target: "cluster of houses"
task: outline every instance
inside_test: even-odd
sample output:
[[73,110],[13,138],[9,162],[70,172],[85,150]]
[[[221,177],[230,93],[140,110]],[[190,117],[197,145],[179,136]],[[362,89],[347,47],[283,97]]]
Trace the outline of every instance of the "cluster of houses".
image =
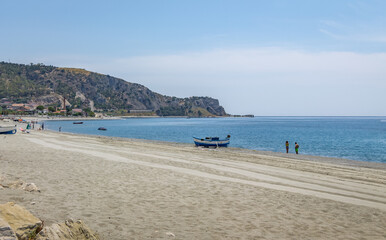
[[[66,109],[58,108],[53,108],[49,109],[45,107],[42,109],[38,109],[39,104],[33,103],[14,103],[10,101],[6,98],[2,98],[1,100],[0,98],[0,110],[4,112],[5,111],[15,113],[21,113],[29,115],[42,114],[49,114],[64,115],[68,114]],[[71,115],[83,115],[86,113],[81,109],[72,109],[71,111]],[[1,111],[0,114],[2,114]]]

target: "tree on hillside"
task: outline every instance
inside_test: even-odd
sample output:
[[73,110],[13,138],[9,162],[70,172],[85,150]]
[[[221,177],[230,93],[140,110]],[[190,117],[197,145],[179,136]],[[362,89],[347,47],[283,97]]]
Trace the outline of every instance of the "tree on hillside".
[[90,108],[86,108],[82,110],[86,113],[86,117],[95,117],[95,113],[93,111],[92,112]]
[[40,105],[36,107],[37,110],[42,111],[44,110],[44,106]]

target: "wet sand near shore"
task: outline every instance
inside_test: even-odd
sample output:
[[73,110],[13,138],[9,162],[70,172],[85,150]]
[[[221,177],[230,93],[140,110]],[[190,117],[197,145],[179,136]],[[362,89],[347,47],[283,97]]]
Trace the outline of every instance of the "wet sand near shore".
[[150,141],[78,135],[43,131],[32,131],[28,134],[0,135],[0,176],[18,177],[28,182],[34,182],[42,192],[28,192],[12,189],[0,189],[0,203],[12,201],[24,206],[49,225],[68,218],[81,219],[104,239],[319,239],[386,239],[386,164],[360,162],[347,160],[299,155],[261,152],[239,149],[208,149],[195,147],[191,144],[169,143]]

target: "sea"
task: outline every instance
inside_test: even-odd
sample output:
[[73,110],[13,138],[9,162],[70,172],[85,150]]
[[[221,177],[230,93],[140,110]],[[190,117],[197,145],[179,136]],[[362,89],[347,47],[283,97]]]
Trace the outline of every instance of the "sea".
[[[265,117],[243,118],[225,117],[227,118],[127,118],[112,120],[92,120],[86,121],[82,124],[73,124],[73,121],[45,121],[45,128],[54,131],[59,131],[60,126],[62,132],[130,138],[194,144],[192,136],[203,138],[208,136],[224,138],[228,135],[232,135],[229,147],[276,152],[285,152],[285,142],[290,141],[290,153],[294,153],[295,141],[300,145],[299,154],[341,158],[363,161],[386,163],[386,117]],[[98,127],[105,127],[107,131],[99,131]]]

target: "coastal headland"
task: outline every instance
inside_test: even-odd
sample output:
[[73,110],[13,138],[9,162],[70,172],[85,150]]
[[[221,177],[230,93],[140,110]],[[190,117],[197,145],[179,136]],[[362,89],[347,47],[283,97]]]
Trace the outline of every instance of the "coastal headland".
[[48,225],[70,218],[81,219],[104,239],[315,239],[385,239],[386,213],[386,165],[363,162],[354,165],[350,161],[307,156],[281,155],[232,148],[224,149],[197,148],[191,144],[169,143],[141,140],[79,135],[46,131],[31,130],[29,134],[18,132],[14,135],[0,135],[0,176],[23,179],[36,185],[41,192],[30,192],[8,188],[0,189],[0,203],[13,202],[24,206]]

